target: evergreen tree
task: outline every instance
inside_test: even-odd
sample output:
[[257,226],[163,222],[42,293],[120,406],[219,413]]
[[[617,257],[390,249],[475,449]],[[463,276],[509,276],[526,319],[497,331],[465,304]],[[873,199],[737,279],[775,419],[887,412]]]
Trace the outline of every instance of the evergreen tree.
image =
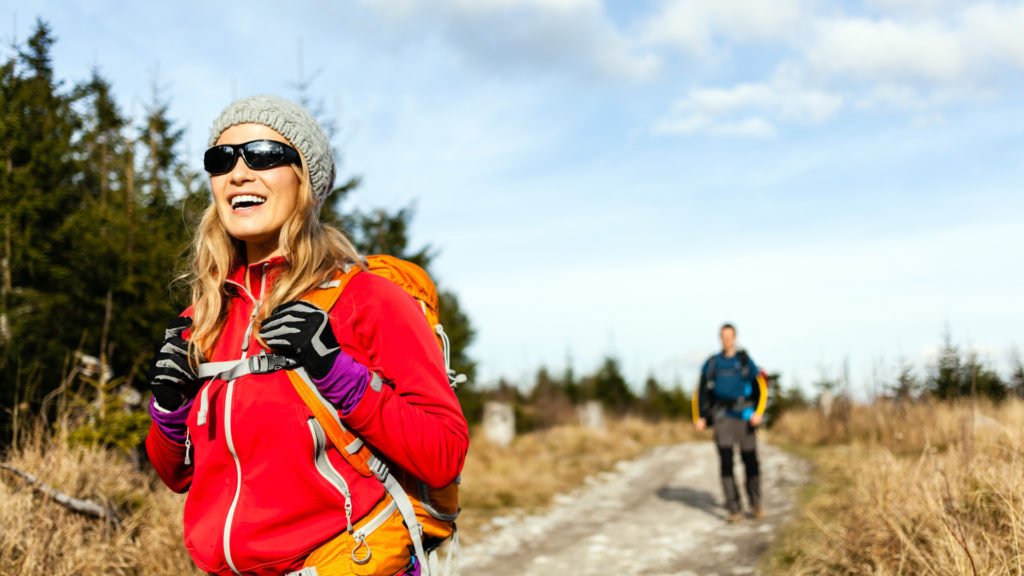
[[975,396],[985,396],[997,401],[1004,399],[1008,392],[1007,385],[991,367],[978,357],[977,353],[972,351],[963,356],[947,332],[944,338],[944,343],[929,380],[929,388],[934,395],[941,399],[951,399]]
[[929,389],[937,397],[941,399],[952,399],[969,393],[969,385],[965,386],[962,380],[963,371],[961,358],[959,349],[953,343],[948,330],[944,337],[944,343],[941,349],[935,366],[929,380]]
[[[169,106],[156,89],[139,126],[120,110],[110,85],[96,69],[84,82],[68,91],[55,77],[50,55],[55,38],[47,24],[38,20],[32,34],[0,63],[0,428],[6,433],[10,416],[26,400],[33,409],[78,363],[76,352],[99,357],[121,381],[130,383],[147,361],[167,321],[186,304],[182,287],[171,282],[182,270],[185,245],[210,199],[208,180],[181,162],[182,128],[170,117]],[[345,183],[323,213],[326,219],[342,224],[362,251],[391,253],[428,268],[434,255],[429,245],[414,251],[409,245],[408,230],[414,210],[351,212],[342,217],[336,206],[360,182],[356,177]],[[439,289],[441,319],[452,342],[451,358],[454,369],[474,378],[475,364],[466,352],[474,336],[472,325],[453,291]],[[469,384],[458,391],[470,419],[479,409],[480,399]]]
[[906,401],[915,399],[919,395],[922,384],[914,373],[913,365],[905,361],[901,361],[899,365],[897,378],[895,382],[889,386],[890,392],[893,398],[899,401]]
[[775,422],[786,412],[790,410],[808,408],[811,404],[799,386],[782,386],[780,373],[771,373],[767,375],[769,399],[766,408],[766,422],[770,425]]
[[621,373],[617,359],[608,356],[595,374],[584,381],[584,390],[587,398],[600,401],[608,410],[619,415],[623,415],[631,410],[637,399],[630,389],[624,377]]
[[572,403],[558,383],[550,374],[548,370],[542,367],[536,374],[535,382],[528,399],[529,403],[533,406],[536,414],[537,425],[542,428],[548,428],[567,421],[571,418],[573,411]]
[[18,400],[38,397],[40,386],[57,384],[67,355],[65,349],[52,343],[64,335],[68,324],[57,312],[69,298],[65,290],[68,281],[66,243],[55,233],[83,201],[80,171],[72,147],[79,122],[72,108],[73,96],[63,91],[60,83],[55,79],[50,58],[54,37],[46,23],[38,21],[30,37],[0,69],[0,223],[3,228],[2,290],[0,324],[3,341],[0,394],[4,418]]
[[676,418],[687,415],[689,407],[685,405],[688,400],[683,390],[677,387],[670,390],[662,387],[653,374],[649,374],[644,382],[643,403],[643,411],[647,417],[655,420]]
[[581,385],[577,380],[574,373],[571,355],[567,355],[566,366],[562,376],[558,382],[559,386],[565,395],[573,405],[579,404],[584,399]]
[[965,395],[984,396],[998,402],[1006,398],[1007,392],[1007,387],[996,371],[991,368],[972,351],[968,354],[963,366],[963,372],[961,380],[966,388]]
[[[55,40],[46,23],[38,22],[32,36],[0,68],[0,211],[3,244],[0,314],[1,373],[0,400],[5,418],[15,402],[28,401],[31,406],[51,390],[78,364],[76,352],[97,356],[117,374],[130,378],[144,362],[166,320],[178,311],[168,296],[168,287],[186,235],[173,189],[175,180],[183,176],[175,148],[182,132],[167,118],[165,105],[154,106],[147,117],[145,153],[137,154],[130,121],[119,109],[109,83],[95,70],[86,81],[66,92],[54,76],[49,53]],[[142,158],[141,179],[135,159]]]
[[1011,358],[1011,373],[1008,385],[1012,393],[1018,397],[1024,397],[1024,365],[1018,352],[1015,349]]

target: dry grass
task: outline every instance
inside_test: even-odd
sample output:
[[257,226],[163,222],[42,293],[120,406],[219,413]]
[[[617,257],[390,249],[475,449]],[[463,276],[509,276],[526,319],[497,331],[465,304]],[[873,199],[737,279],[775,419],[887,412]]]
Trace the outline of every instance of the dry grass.
[[[88,499],[116,508],[123,520],[119,528],[71,512],[39,495],[20,479],[0,470],[0,575],[45,574],[49,576],[78,575],[173,575],[198,574],[184,549],[181,520],[184,498],[169,491],[151,471],[138,471],[123,452],[95,447],[70,446],[67,434],[47,435],[39,428],[7,453],[4,462],[33,474],[42,481],[74,497]],[[575,427],[561,427],[519,437],[507,448],[498,448],[474,437],[463,475],[461,532],[465,541],[471,541],[481,526],[494,516],[516,508],[532,509],[547,504],[555,494],[580,485],[585,477],[612,468],[618,460],[637,456],[652,446],[679,441],[692,436],[691,427],[680,423],[649,424],[635,419],[610,423],[607,432],[600,433]]]
[[7,463],[34,475],[47,484],[75,497],[89,499],[116,509],[123,520],[120,527],[73,513],[42,497],[21,480],[3,471],[0,477],[0,574],[96,575],[171,575],[198,574],[184,549],[181,530],[183,498],[170,492],[151,474],[139,472],[122,453],[96,447],[70,447],[64,435],[50,436],[38,430],[6,455]]
[[767,572],[793,574],[953,574],[1018,575],[1024,573],[1024,483],[1024,402],[1011,402],[1000,406],[960,404],[926,404],[901,407],[882,403],[852,408],[845,417],[826,422],[814,411],[786,414],[771,433],[773,441],[791,445],[809,455],[818,466],[818,483],[809,490],[800,518],[782,535],[765,567]]

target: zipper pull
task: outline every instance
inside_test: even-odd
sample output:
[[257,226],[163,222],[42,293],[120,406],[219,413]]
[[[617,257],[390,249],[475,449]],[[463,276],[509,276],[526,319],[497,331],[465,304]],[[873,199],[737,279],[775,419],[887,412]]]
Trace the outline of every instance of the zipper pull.
[[190,453],[192,444],[190,438],[190,431],[186,428],[185,449],[184,465],[188,466],[191,465],[191,460]]

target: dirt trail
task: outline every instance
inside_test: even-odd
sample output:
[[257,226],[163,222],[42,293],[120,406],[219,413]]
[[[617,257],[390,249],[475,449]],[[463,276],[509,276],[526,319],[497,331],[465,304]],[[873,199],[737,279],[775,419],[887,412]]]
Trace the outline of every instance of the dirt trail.
[[[698,442],[659,448],[636,460],[620,463],[615,470],[590,479],[586,486],[569,495],[560,495],[546,512],[534,516],[498,518],[484,537],[470,546],[463,546],[459,564],[463,575],[513,576],[628,575],[727,575],[754,574],[757,561],[769,545],[777,528],[792,510],[796,490],[807,480],[809,464],[770,445],[759,445],[766,517],[759,521],[748,519],[736,525],[726,524],[719,483],[717,453],[711,442]],[[743,470],[737,454],[737,470]]]

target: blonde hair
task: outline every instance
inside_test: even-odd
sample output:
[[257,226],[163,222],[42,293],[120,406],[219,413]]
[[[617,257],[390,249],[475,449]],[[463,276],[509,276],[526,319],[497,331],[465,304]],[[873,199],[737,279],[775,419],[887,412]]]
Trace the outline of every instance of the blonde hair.
[[[282,226],[279,236],[279,249],[288,263],[277,277],[269,294],[261,294],[254,325],[258,326],[277,306],[299,298],[315,286],[330,279],[336,269],[351,264],[363,267],[363,261],[350,240],[339,230],[320,222],[318,213],[320,204],[313,198],[306,159],[302,156],[301,167],[293,166],[301,180],[296,210]],[[229,235],[220,219],[215,201],[206,210],[200,222],[191,247],[189,272],[183,277],[190,284],[193,322],[190,343],[190,359],[197,365],[211,352],[220,334],[227,316],[227,299],[226,280],[233,267],[245,261],[245,243]]]

